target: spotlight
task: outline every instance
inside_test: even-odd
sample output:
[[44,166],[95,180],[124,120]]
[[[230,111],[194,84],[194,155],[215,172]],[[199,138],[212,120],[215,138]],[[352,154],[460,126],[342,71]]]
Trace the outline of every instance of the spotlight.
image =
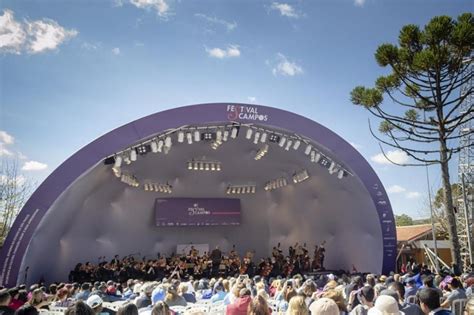
[[329,167],[327,166],[331,163],[330,162],[327,158],[323,157],[325,158],[320,159],[319,164],[325,167]]
[[172,144],[172,141],[170,136],[167,136],[165,139],[164,145],[166,146],[164,147],[171,148]]
[[156,141],[152,141],[150,145],[151,146],[151,150],[153,153],[157,153],[158,151],[158,146]]
[[257,153],[254,159],[256,160],[260,160],[261,158],[267,154],[269,148],[268,144],[265,144]]
[[343,170],[339,170],[338,175],[337,174],[338,179],[342,179],[343,177],[347,176],[348,173],[347,172]]
[[293,182],[295,183],[299,183],[304,181],[308,179],[309,178],[309,174],[308,174],[307,170],[303,170],[299,172],[298,172],[293,175]]
[[216,164],[215,163],[211,163],[211,171],[215,171],[216,169]]
[[311,152],[312,146],[308,144],[306,148],[304,153],[306,154],[304,155],[309,155]]
[[188,170],[192,170],[193,168],[193,163],[191,162],[187,162],[187,166]]
[[293,148],[295,150],[297,150],[299,147],[301,143],[301,142],[302,141],[298,140],[294,143]]
[[200,140],[200,132],[196,130],[195,132],[194,130],[194,140],[195,142],[199,142]]
[[120,167],[122,163],[122,158],[121,156],[117,156],[115,157],[114,168],[120,168]]
[[223,139],[221,139],[225,142],[228,140],[229,132],[228,130],[225,130],[223,134]]
[[137,147],[136,146],[136,150],[138,154],[143,155],[151,151],[151,149],[150,145],[141,145]]
[[112,169],[113,171],[115,176],[119,178],[120,178],[122,174],[121,169],[120,167],[115,167],[115,165]]
[[339,168],[338,168],[336,163],[335,162],[331,162],[329,167],[328,170],[330,175],[331,173],[331,175],[339,171]]
[[310,156],[311,163],[312,161],[314,163],[315,162],[315,158],[316,152],[312,150]]
[[136,161],[137,159],[137,153],[135,149],[131,149],[130,154],[130,160],[132,161]]
[[253,131],[251,128],[248,128],[246,134],[246,139],[250,139],[252,135]]
[[265,132],[263,132],[261,136],[260,140],[263,144],[265,142],[267,137],[267,133]]
[[197,170],[204,171],[220,171],[220,162],[200,161],[188,161],[187,164],[187,168],[188,170],[192,170],[199,171]]
[[157,147],[157,152],[162,152],[162,147],[163,149],[164,142],[163,140],[159,140]]
[[144,189],[145,191],[149,191],[150,189],[149,188],[149,184],[144,184]]
[[124,161],[127,165],[131,164],[131,161],[129,155],[125,155],[124,160]]
[[248,184],[250,185],[229,185],[226,189],[226,193],[229,194],[254,194],[256,191],[256,186],[252,184]]
[[216,171],[221,171],[221,165],[222,164],[218,163],[216,165]]
[[254,140],[254,144],[258,144],[258,142],[260,138],[260,132],[256,132],[255,135]]
[[279,146],[282,147],[283,147],[286,141],[286,138],[285,137],[281,137],[278,143]]
[[233,127],[231,131],[231,138],[235,139],[237,137],[238,133],[238,131],[239,131],[237,127]]
[[292,140],[288,140],[286,145],[285,150],[288,151],[292,144]]
[[216,141],[218,142],[222,142],[222,131],[220,130],[219,129],[216,133]]
[[198,162],[194,162],[193,170],[194,168],[194,170],[198,170],[199,168],[199,163]]
[[178,142],[181,143],[184,141],[184,133],[183,131],[179,131],[178,134]]
[[215,150],[219,149],[217,148],[223,143],[221,142],[220,142],[216,140],[217,141],[215,141],[211,144],[211,148]]
[[275,143],[279,143],[280,139],[280,136],[279,136],[275,134],[271,134],[269,137],[269,141]]
[[274,190],[280,188],[287,186],[287,179],[283,177],[275,179],[274,179],[267,182],[264,187],[265,190],[268,191]]
[[210,141],[214,139],[214,133],[210,132],[206,132],[202,134],[202,139],[208,141]]
[[186,135],[187,140],[188,144],[192,144],[192,138],[193,138],[191,133],[188,132]]

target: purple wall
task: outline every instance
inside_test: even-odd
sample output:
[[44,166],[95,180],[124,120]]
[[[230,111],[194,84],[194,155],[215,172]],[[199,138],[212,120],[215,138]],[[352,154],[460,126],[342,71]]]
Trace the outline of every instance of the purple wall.
[[225,121],[225,120],[260,124],[286,129],[305,136],[327,148],[350,168],[361,181],[369,193],[377,210],[374,215],[378,216],[382,233],[383,253],[383,266],[381,272],[385,273],[394,270],[395,263],[396,233],[393,215],[390,203],[382,184],[373,170],[368,163],[352,146],[330,130],[307,118],[287,111],[269,107],[244,104],[228,103],[194,105],[177,108],[154,114],[137,120],[114,130],[97,139],[77,152],[62,164],[43,182],[26,203],[17,218],[2,248],[0,255],[0,284],[6,286],[14,286],[19,282],[23,281],[24,270],[19,270],[31,239],[42,218],[57,198],[80,176],[106,157],[129,146],[130,145],[167,129],[179,127],[185,125],[200,124]]

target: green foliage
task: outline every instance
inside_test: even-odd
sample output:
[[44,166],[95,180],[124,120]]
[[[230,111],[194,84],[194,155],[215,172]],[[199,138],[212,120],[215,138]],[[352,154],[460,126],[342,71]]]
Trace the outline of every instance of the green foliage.
[[409,226],[414,224],[413,221],[413,219],[409,216],[405,214],[401,214],[403,215],[395,215],[396,226]]
[[405,112],[405,118],[408,120],[415,121],[419,119],[419,115],[417,111],[413,109],[411,109]]
[[382,133],[388,133],[394,129],[394,127],[389,121],[385,120],[381,122],[379,126],[379,131]]
[[377,89],[373,88],[371,89],[360,86],[357,86],[351,93],[351,101],[355,104],[357,105],[361,105],[365,107],[375,107],[382,103],[383,99],[383,96],[381,92]]

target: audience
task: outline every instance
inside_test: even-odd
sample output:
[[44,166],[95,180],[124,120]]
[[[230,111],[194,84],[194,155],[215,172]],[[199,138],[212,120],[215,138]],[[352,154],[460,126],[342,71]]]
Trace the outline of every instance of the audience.
[[9,306],[11,302],[11,296],[7,289],[3,289],[1,290],[0,291],[0,315],[13,315],[15,312],[16,311]]

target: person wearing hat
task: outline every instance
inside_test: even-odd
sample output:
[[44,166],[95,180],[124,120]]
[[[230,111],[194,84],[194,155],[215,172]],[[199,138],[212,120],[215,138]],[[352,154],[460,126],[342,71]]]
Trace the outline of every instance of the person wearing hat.
[[422,288],[418,294],[418,298],[420,303],[420,306],[424,313],[424,314],[437,315],[451,315],[451,310],[443,309],[440,303],[440,298],[438,292],[431,288]]
[[309,308],[311,315],[339,315],[339,309],[336,303],[332,300],[328,298],[320,298],[311,304]]
[[167,305],[171,307],[174,306],[186,306],[187,304],[186,300],[181,296],[178,294],[177,289],[174,285],[170,285],[167,290],[167,294],[166,294],[164,302],[166,302]]
[[360,304],[355,307],[354,308],[350,313],[352,315],[367,315],[369,309],[373,307],[374,305],[373,300],[374,302],[375,292],[372,286],[367,285],[357,291],[352,291],[354,292],[358,292],[355,294]]
[[369,309],[368,314],[369,315],[404,315],[404,313],[399,310],[399,306],[397,300],[391,296],[387,295],[380,295],[376,300],[373,308]]
[[402,283],[398,282],[395,282],[390,285],[390,289],[383,290],[380,295],[387,295],[392,297],[396,300],[398,301],[398,305],[399,309],[400,310],[407,315],[423,315],[423,312],[419,306],[415,304],[405,303],[403,300],[402,296],[404,296],[404,287]]
[[[87,300],[86,303],[89,307],[91,307],[94,312],[94,314],[102,314],[103,306],[102,307],[103,301],[98,295],[90,295]],[[104,314],[107,314],[105,311]]]

